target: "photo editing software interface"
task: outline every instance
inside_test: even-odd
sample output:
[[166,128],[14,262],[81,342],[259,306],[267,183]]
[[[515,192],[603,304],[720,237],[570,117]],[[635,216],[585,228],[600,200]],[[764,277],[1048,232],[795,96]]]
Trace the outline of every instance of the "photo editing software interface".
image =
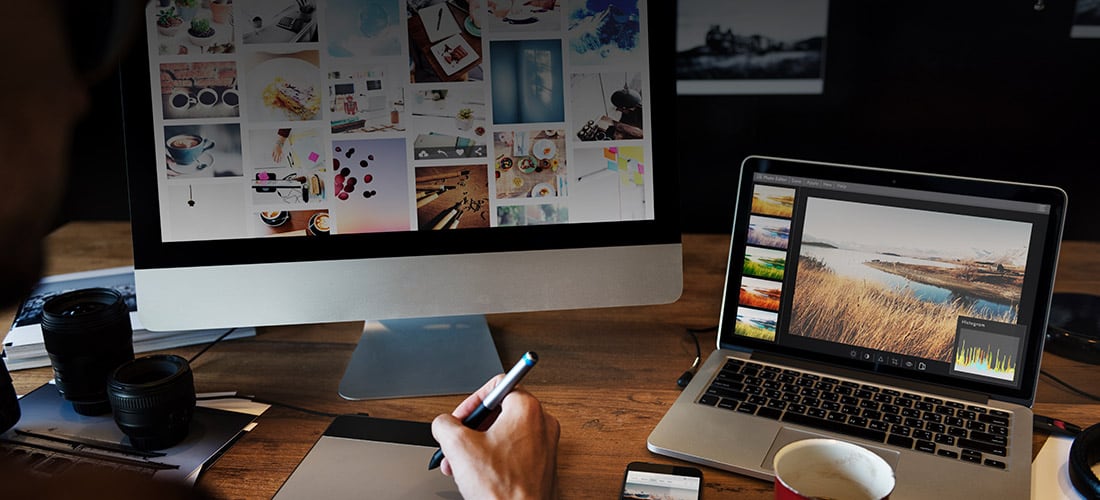
[[200,9],[149,2],[146,20],[157,159],[161,237],[164,242],[397,232],[654,219],[649,67],[645,0],[613,1],[553,0],[518,2],[367,0],[241,0]]
[[1019,389],[1029,325],[1021,323],[1033,314],[1040,254],[1050,208],[1046,205],[771,174],[755,172],[739,294],[736,301],[735,335],[833,357]]

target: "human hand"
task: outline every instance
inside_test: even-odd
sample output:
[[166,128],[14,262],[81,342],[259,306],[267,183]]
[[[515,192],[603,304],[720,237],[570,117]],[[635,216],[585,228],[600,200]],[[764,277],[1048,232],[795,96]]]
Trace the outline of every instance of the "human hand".
[[554,490],[557,446],[560,434],[560,426],[556,418],[544,411],[539,401],[524,389],[516,388],[502,400],[497,415],[491,416],[476,430],[465,427],[461,421],[475,410],[504,376],[499,374],[458,405],[451,415],[441,414],[432,422],[432,432],[445,456],[440,469],[446,475],[453,476],[464,498],[505,499],[551,498]]
[[280,136],[276,141],[272,151],[272,160],[276,163],[280,163],[283,158],[283,146],[285,142],[285,138]]

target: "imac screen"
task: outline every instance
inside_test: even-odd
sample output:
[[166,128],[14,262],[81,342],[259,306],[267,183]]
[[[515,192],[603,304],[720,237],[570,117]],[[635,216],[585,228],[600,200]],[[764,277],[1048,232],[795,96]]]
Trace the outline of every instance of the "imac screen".
[[[160,241],[167,243],[237,239],[295,238],[655,220],[659,209],[658,184],[675,182],[656,170],[671,167],[654,160],[654,92],[648,20],[653,15],[642,0],[612,1],[557,0],[502,2],[372,0],[238,1],[230,3],[211,2],[209,8],[147,6],[148,81],[154,160],[143,167],[154,171]],[[463,251],[461,242],[446,250]]]

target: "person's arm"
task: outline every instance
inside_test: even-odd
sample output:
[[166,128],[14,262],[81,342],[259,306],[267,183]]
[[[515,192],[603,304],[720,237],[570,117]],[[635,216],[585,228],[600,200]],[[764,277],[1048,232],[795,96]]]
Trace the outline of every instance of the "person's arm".
[[534,396],[520,388],[515,389],[504,398],[498,414],[488,419],[481,429],[475,430],[463,426],[461,421],[475,409],[501,379],[502,374],[490,380],[480,389],[461,403],[452,414],[441,414],[432,422],[432,431],[446,457],[441,464],[442,473],[453,476],[464,498],[495,499],[545,499],[554,497],[557,446],[560,434],[560,426],[556,418],[544,411],[541,404]]

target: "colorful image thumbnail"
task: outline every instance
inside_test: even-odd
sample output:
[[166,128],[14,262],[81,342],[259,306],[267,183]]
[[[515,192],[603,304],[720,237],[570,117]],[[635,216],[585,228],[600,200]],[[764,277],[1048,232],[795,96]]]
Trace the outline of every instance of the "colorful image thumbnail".
[[327,40],[327,49],[330,56],[344,58],[357,58],[401,55],[401,39],[404,35],[401,28],[402,3],[397,0],[329,0],[325,10],[325,21]]
[[243,43],[248,44],[261,44],[317,42],[318,21],[316,0],[235,0],[238,7],[238,15],[242,21]]
[[[561,41],[557,39],[543,40],[491,41],[491,71],[494,84],[492,95],[493,124],[505,124],[560,122],[565,121],[564,82]],[[513,82],[510,86],[504,82]]]
[[502,131],[493,133],[495,150],[497,154],[495,172],[497,198],[541,198],[565,196],[567,187],[567,172],[565,158],[565,130],[539,130],[537,131]]
[[239,177],[243,176],[240,128],[238,124],[210,124],[206,125],[190,125],[168,126],[164,127],[165,147],[165,173],[169,180],[210,177]]
[[239,107],[240,97],[237,87],[237,74],[236,63],[229,61],[212,61],[208,62],[188,62],[164,63],[160,65],[161,99],[164,119],[222,118],[239,116]]
[[784,251],[750,246],[746,247],[743,268],[743,273],[746,275],[780,281],[783,279],[785,270],[786,260],[786,252]]
[[334,175],[330,198],[334,197],[332,212],[336,219],[335,230],[341,234],[400,231],[412,230],[410,211],[411,191],[404,139],[333,140],[331,152]]
[[638,66],[645,62],[639,46],[640,38],[640,12],[636,0],[604,0],[600,1],[580,0],[570,0],[569,20],[568,24],[569,60],[573,65],[593,65],[614,64]]
[[751,213],[760,215],[764,215],[787,218],[791,218],[793,214],[793,210],[795,195],[795,190],[791,188],[787,188],[756,184],[754,186]]
[[488,195],[487,164],[477,165],[445,166],[437,167],[416,167],[415,172],[415,183],[418,226],[420,230],[435,230],[490,226]]
[[173,2],[169,5],[159,6],[153,2],[149,2],[148,12],[157,33],[158,54],[163,55],[197,55],[235,53],[234,36],[234,17],[232,13],[233,2],[199,2],[199,0],[182,0]]
[[746,307],[738,307],[736,315],[735,330],[736,335],[774,342],[776,338],[778,315],[776,312],[764,311]]
[[586,141],[632,140],[644,138],[644,117],[643,108],[642,75],[639,71],[625,73],[596,73],[572,75],[571,84],[573,126],[579,140]]
[[443,0],[422,0],[409,3],[407,22],[412,83],[470,81],[485,80],[482,65],[482,46],[480,30],[469,14],[469,10],[478,11],[475,4],[473,9],[464,9],[455,2]]

